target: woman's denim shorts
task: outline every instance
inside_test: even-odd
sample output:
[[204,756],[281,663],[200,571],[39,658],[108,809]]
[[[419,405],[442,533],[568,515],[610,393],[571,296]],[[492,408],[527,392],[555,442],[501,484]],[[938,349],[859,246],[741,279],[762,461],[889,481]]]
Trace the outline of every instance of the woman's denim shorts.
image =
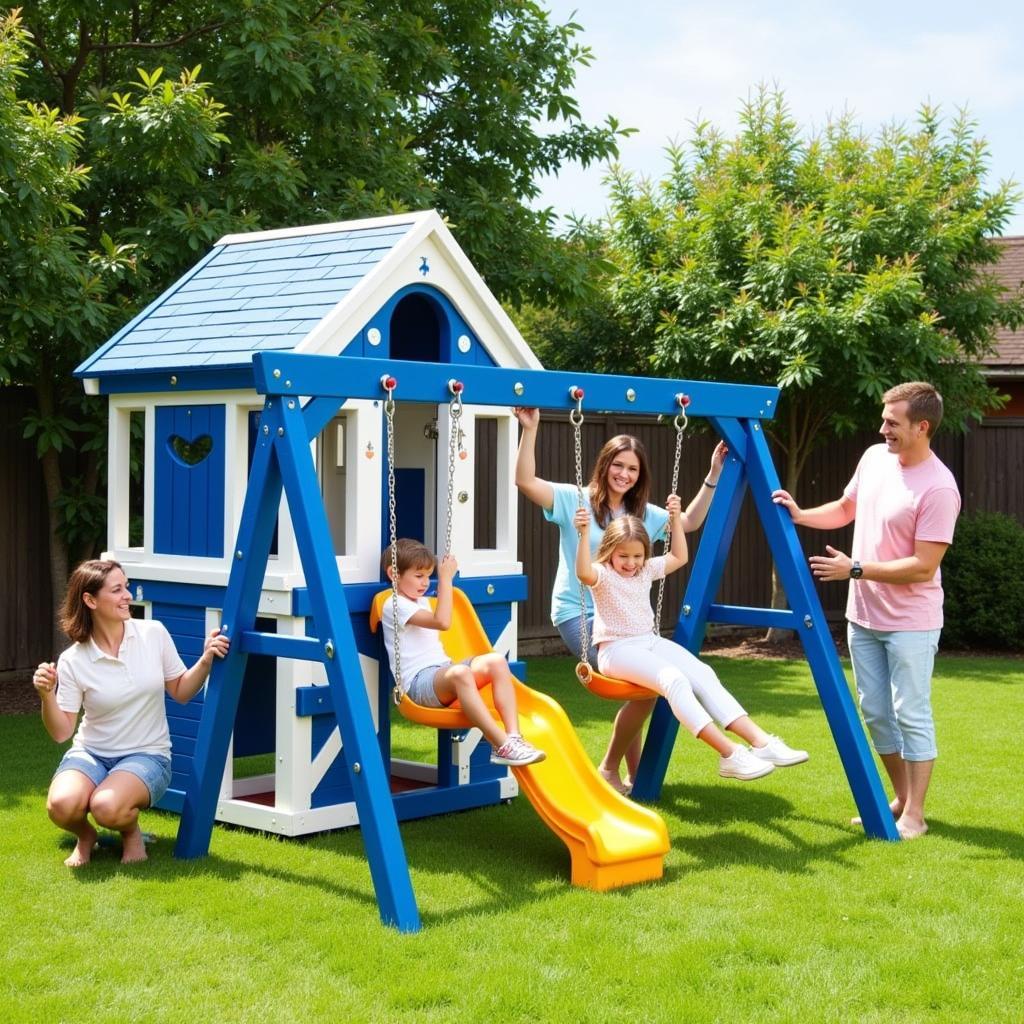
[[124,755],[108,757],[94,753],[83,748],[72,748],[65,753],[54,774],[69,770],[75,770],[85,775],[97,786],[112,772],[125,771],[137,776],[146,785],[150,795],[150,806],[154,805],[165,793],[171,781],[171,760],[166,756],[148,753],[131,753]]

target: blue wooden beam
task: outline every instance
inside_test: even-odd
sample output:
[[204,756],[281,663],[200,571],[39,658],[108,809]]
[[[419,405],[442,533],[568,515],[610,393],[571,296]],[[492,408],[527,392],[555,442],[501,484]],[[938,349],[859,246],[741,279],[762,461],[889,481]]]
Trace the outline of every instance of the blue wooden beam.
[[718,624],[787,629],[795,630],[801,624],[792,610],[711,604],[708,614],[708,621]]
[[325,659],[322,642],[317,638],[268,633],[246,630],[241,635],[241,649],[246,653],[320,662]]
[[[463,398],[466,403],[490,405],[527,405],[541,408],[567,410],[576,405],[568,390],[575,385],[584,389],[583,411],[605,410],[643,414],[673,414],[678,411],[676,394],[689,395],[688,416],[767,419],[774,417],[779,391],[773,387],[540,370],[507,368],[311,355],[277,352],[259,352],[252,357],[257,390],[266,395],[378,399],[386,397],[379,380],[388,374],[398,381],[393,397],[401,401],[445,403],[451,398],[447,382],[454,377],[464,384]],[[310,428],[321,419],[310,409]]]

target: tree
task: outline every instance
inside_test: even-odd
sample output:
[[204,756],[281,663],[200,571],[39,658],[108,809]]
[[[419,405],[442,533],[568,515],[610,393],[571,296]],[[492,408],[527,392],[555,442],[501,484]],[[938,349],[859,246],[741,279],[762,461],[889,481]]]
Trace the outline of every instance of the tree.
[[[977,362],[991,350],[996,326],[1022,323],[1021,295],[1007,297],[987,270],[999,257],[991,238],[1006,224],[1018,196],[1011,182],[986,190],[987,149],[965,114],[945,125],[935,109],[922,107],[914,129],[892,124],[871,140],[845,115],[816,136],[802,135],[781,94],[760,88],[741,110],[741,133],[729,140],[707,123],[696,124],[690,144],[671,148],[669,174],[656,185],[618,170],[611,177],[611,214],[604,236],[604,254],[614,267],[602,284],[604,317],[569,324],[560,340],[564,360],[611,363],[633,372],[644,366],[656,374],[750,383],[774,383],[783,388],[777,418],[765,427],[784,455],[783,486],[795,493],[809,452],[829,436],[877,425],[883,391],[901,380],[930,379],[944,395],[947,422],[959,430],[1001,401],[982,376]],[[604,328],[586,330],[595,319],[604,319]]]
[[0,140],[0,217],[5,245],[0,272],[0,380],[33,387],[40,406],[25,427],[37,440],[50,496],[54,591],[62,592],[69,558],[87,555],[103,532],[102,474],[106,432],[100,401],[84,401],[71,369],[226,233],[435,207],[449,216],[463,246],[501,299],[567,301],[588,292],[588,267],[577,251],[554,236],[552,211],[531,209],[537,172],[553,171],[569,159],[586,163],[613,155],[620,130],[611,118],[603,127],[583,124],[571,92],[577,68],[589,62],[589,51],[575,42],[578,25],[555,25],[533,0],[340,0],[197,0],[189,5],[111,0],[33,0],[5,22],[0,127],[17,126]]
[[[189,5],[109,0],[31,1],[23,11],[37,49],[27,94],[85,118],[85,155],[94,169],[89,195],[82,200],[91,227],[103,223],[136,233],[150,265],[174,273],[227,229],[278,227],[435,206],[450,218],[462,245],[499,297],[515,305],[527,298],[562,302],[587,292],[589,268],[553,236],[554,213],[527,205],[540,193],[535,178],[573,160],[584,164],[614,156],[621,130],[612,118],[600,127],[582,122],[572,91],[577,69],[589,63],[591,51],[575,42],[578,24],[555,25],[535,0],[339,0],[197,0]],[[165,81],[199,65],[230,116],[226,129],[232,144],[221,148],[184,194],[151,187],[152,160],[128,163],[95,119],[115,93],[131,90],[139,63],[164,69]],[[173,147],[159,157],[174,159]]]
[[[79,162],[84,140],[83,118],[18,98],[18,85],[24,81],[30,40],[16,11],[0,19],[0,355],[0,385],[20,384],[34,389],[38,409],[26,419],[25,436],[35,438],[49,503],[51,576],[55,601],[63,591],[71,556],[87,556],[102,528],[103,504],[97,493],[106,445],[102,403],[85,401],[79,386],[69,378],[70,369],[135,308],[124,289],[141,281],[134,244],[118,244],[103,230],[91,243],[82,223],[83,209],[77,204],[90,187],[90,170]],[[138,102],[121,97],[105,117],[106,130],[132,135],[152,124],[152,146],[164,146],[187,125],[211,147],[223,140],[216,129],[221,114],[193,73],[185,73],[177,83],[144,82]],[[186,158],[175,163],[175,174],[196,174]]]

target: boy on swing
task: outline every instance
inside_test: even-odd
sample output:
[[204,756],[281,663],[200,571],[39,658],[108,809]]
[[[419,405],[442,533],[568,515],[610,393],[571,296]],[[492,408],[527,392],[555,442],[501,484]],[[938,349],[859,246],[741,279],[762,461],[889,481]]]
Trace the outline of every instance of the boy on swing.
[[[398,685],[414,704],[429,708],[447,707],[457,699],[468,720],[480,731],[493,748],[491,763],[519,767],[543,761],[546,755],[520,736],[513,678],[506,659],[493,651],[455,664],[446,654],[437,633],[449,630],[452,620],[452,587],[458,564],[451,554],[443,556],[437,566],[437,601],[434,610],[425,596],[436,560],[427,547],[418,541],[403,538],[396,540],[394,554],[390,545],[382,553],[382,568],[389,580],[396,584],[401,675],[396,671],[395,634],[395,600],[385,601],[382,611],[385,644],[391,669]],[[493,702],[505,728],[498,725],[478,691],[489,684],[492,688]]]

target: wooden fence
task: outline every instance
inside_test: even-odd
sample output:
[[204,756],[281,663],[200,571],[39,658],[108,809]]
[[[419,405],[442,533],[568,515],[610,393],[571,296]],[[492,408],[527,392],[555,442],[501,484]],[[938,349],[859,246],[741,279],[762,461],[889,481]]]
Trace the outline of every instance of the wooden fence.
[[[23,439],[21,421],[30,408],[29,396],[18,389],[0,390],[0,548],[7,579],[0,605],[0,673],[24,670],[49,657],[51,590],[48,572],[47,505],[34,443]],[[1001,511],[1024,522],[1024,418],[991,419],[964,436],[940,433],[934,448],[958,478],[964,498],[964,511]],[[557,636],[549,620],[550,589],[557,561],[558,533],[537,508],[520,498],[518,549],[530,582],[528,600],[520,608],[519,635],[527,643]],[[766,606],[770,600],[770,557],[759,522],[748,503],[740,519],[718,600],[729,603]],[[614,433],[633,433],[642,439],[650,453],[654,480],[652,500],[662,502],[669,489],[675,432],[650,418],[591,415],[584,424],[584,472],[588,474],[600,447]],[[864,448],[878,439],[874,432],[826,444],[812,455],[802,477],[798,498],[807,507],[839,496]],[[573,436],[566,418],[544,415],[538,448],[538,473],[547,480],[573,480]],[[714,439],[696,425],[684,445],[679,488],[685,504],[706,474]],[[850,528],[834,532],[800,531],[805,551],[822,551],[827,542],[849,551]],[[820,584],[819,591],[827,615],[837,619],[843,615],[846,587]],[[474,530],[476,545],[493,543],[496,509],[482,508]],[[666,592],[667,615],[675,617],[688,574],[685,569],[671,577]],[[481,476],[494,472],[493,462],[478,460],[477,494],[494,493]],[[477,452],[495,443],[494,426],[483,421],[485,433],[474,440]],[[700,534],[691,536],[691,558]]]
[[19,388],[0,390],[0,557],[5,579],[0,598],[0,674],[30,667],[51,656],[51,588],[48,563],[48,512],[42,476],[33,441],[23,439],[23,419],[33,405],[30,395]]
[[[1024,522],[1024,419],[993,419],[962,436],[939,432],[933,449],[956,476],[963,495],[963,511],[999,511]],[[557,559],[558,534],[535,506],[519,498],[519,553],[530,581],[529,598],[520,608],[519,636],[527,643],[557,636],[549,617],[550,588]],[[771,558],[760,523],[749,500],[739,521],[717,600],[722,603],[763,606],[771,604]],[[652,500],[661,504],[669,490],[675,438],[672,428],[646,418],[589,415],[584,425],[584,472],[587,476],[602,443],[616,433],[631,433],[643,440],[650,456],[654,481]],[[812,453],[802,475],[797,498],[807,508],[837,498],[848,481],[864,448],[879,441],[876,433],[869,432],[829,442]],[[568,482],[574,479],[572,430],[566,418],[543,416],[536,467],[541,478]],[[712,435],[697,428],[684,444],[678,490],[685,505],[706,475],[713,443]],[[853,526],[836,531],[797,530],[806,553],[823,552],[827,543],[848,552]],[[827,617],[838,620],[845,614],[846,585],[816,584]],[[668,579],[665,604],[674,619],[689,575],[687,567]],[[691,559],[699,541],[699,533],[689,536]]]

